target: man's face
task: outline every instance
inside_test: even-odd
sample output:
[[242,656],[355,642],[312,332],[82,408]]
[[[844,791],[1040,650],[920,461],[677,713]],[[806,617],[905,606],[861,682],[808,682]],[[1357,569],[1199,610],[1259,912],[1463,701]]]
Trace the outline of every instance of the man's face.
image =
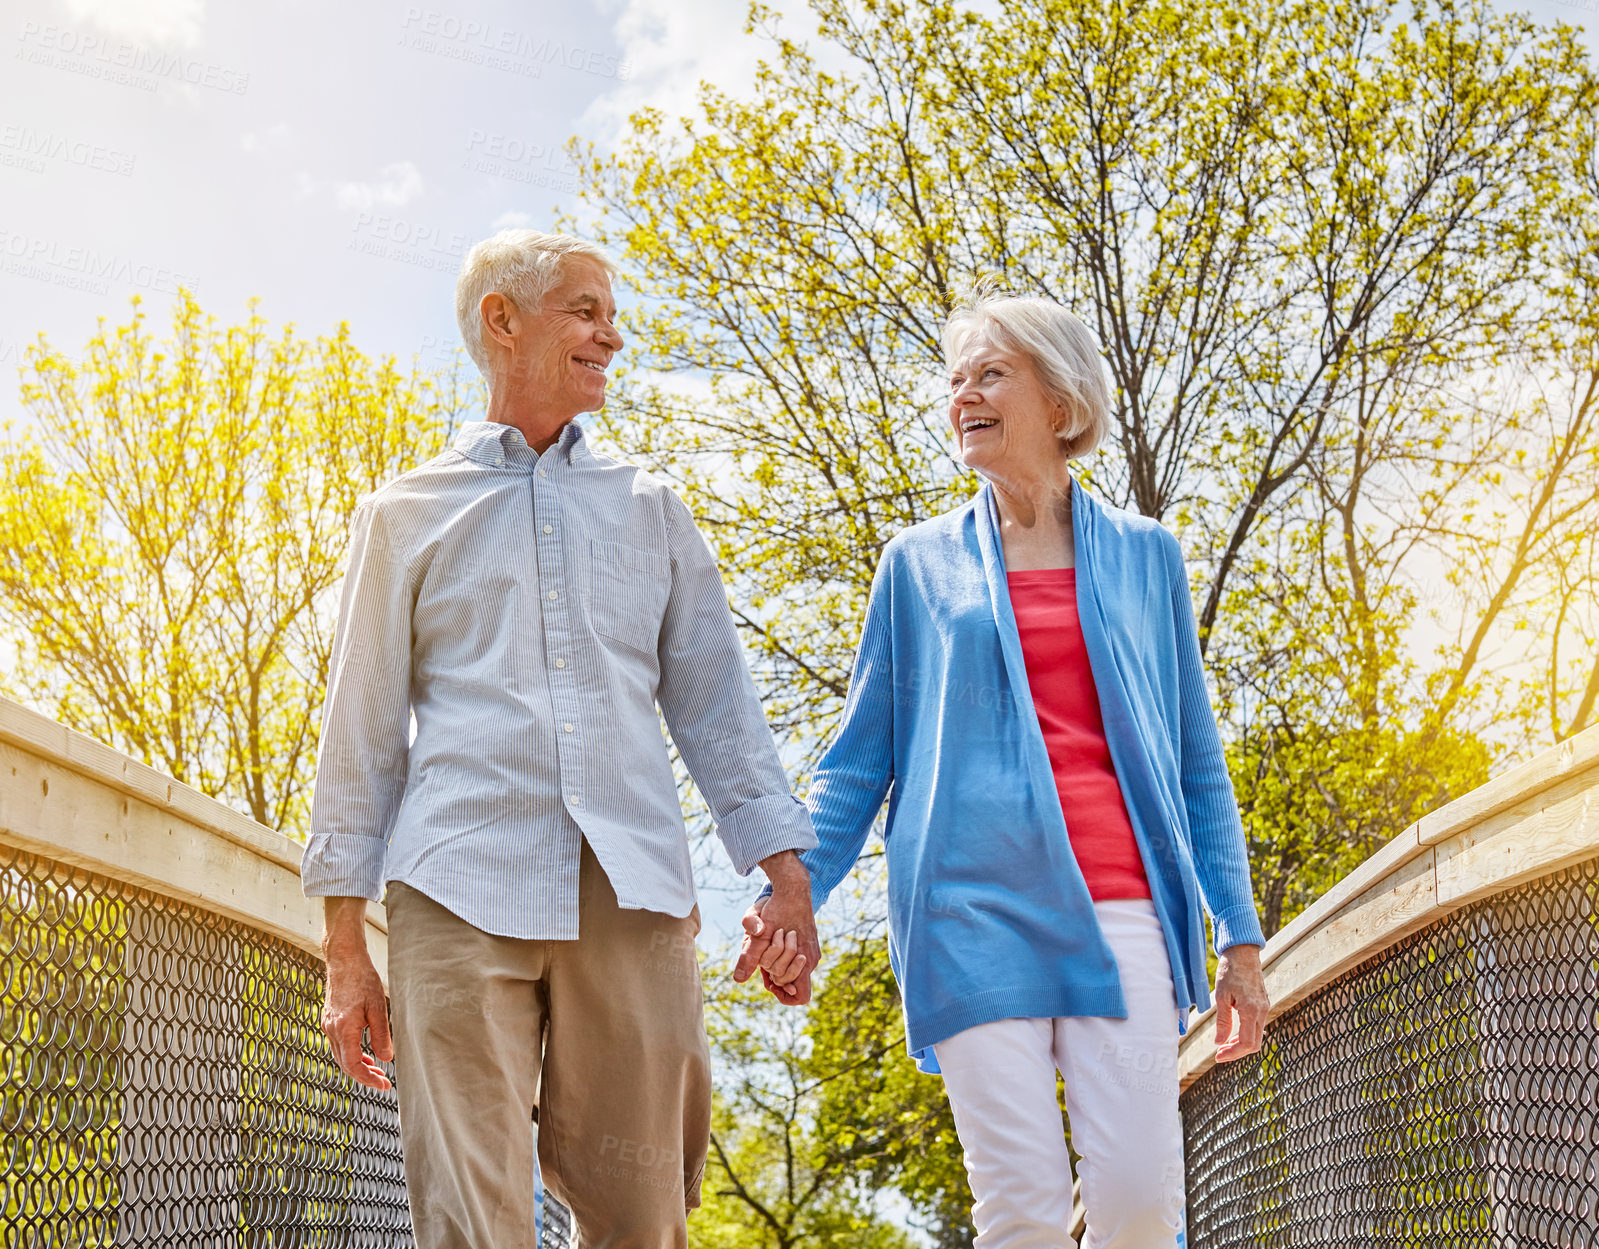
[[541,310],[528,316],[515,309],[510,315],[514,325],[512,355],[504,361],[506,372],[495,380],[568,417],[601,410],[605,404],[606,368],[624,343],[614,324],[616,308],[608,275],[598,262],[578,255],[568,260],[556,285],[547,293]]

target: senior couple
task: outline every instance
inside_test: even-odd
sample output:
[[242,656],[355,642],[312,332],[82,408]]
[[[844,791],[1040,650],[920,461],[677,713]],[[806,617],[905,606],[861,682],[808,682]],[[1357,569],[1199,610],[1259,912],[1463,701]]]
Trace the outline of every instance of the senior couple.
[[[1071,1163],[1055,1090],[1060,1072],[1080,1164],[1089,1249],[1154,1249],[1179,1243],[1184,1187],[1175,1054],[1189,1009],[1209,1005],[1203,907],[1213,923],[1221,1060],[1257,1050],[1268,1010],[1244,840],[1204,679],[1181,549],[1159,524],[1104,504],[1069,469],[1105,437],[1112,401],[1093,335],[1069,311],[1041,298],[980,297],[955,310],[944,333],[954,454],[986,480],[968,504],[895,535],[878,562],[845,706],[803,804],[791,793],[742,653],[718,568],[685,503],[648,472],[591,451],[576,417],[603,408],[608,367],[622,347],[606,254],[571,236],[512,229],[474,246],[457,281],[456,312],[466,347],[490,384],[486,419],[464,425],[448,451],[370,494],[357,508],[328,681],[303,887],[326,900],[327,1034],[341,1069],[363,1085],[388,1086],[377,1060],[394,1060],[411,1212],[419,1249],[531,1249],[535,1153],[549,1191],[572,1210],[580,1249],[684,1247],[708,1152],[712,1086],[694,939],[700,927],[690,855],[659,714],[710,809],[735,869],[767,878],[748,916],[736,977],[759,973],[780,1002],[805,1004],[821,956],[813,916],[855,861],[885,800],[890,952],[914,1059],[945,1082],[971,1182],[979,1249],[1070,1247]],[[363,935],[367,899],[387,903],[391,1016]]]

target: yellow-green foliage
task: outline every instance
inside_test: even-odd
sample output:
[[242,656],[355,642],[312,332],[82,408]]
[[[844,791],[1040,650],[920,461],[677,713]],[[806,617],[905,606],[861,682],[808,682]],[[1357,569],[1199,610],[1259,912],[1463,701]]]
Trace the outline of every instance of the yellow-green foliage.
[[1117,388],[1112,439],[1082,470],[1112,499],[1172,526],[1190,555],[1197,613],[1256,844],[1268,931],[1418,813],[1478,783],[1492,759],[1575,731],[1595,719],[1594,533],[1599,526],[1594,76],[1572,34],[1473,5],[1302,4],[1017,0],[986,16],[933,0],[813,0],[814,43],[787,39],[758,6],[750,21],[771,51],[750,99],[705,87],[693,119],[643,112],[616,154],[586,156],[593,231],[621,251],[642,298],[629,316],[638,363],[601,423],[615,443],[673,478],[715,537],[773,717],[801,770],[825,743],[844,690],[865,596],[882,544],[899,529],[956,505],[977,485],[948,455],[939,332],[951,295],[982,273],[1068,303],[1096,329]]
[[[1397,6],[1375,0],[1009,0],[978,13],[942,0],[816,0],[785,28],[757,5],[749,26],[768,52],[751,96],[705,86],[692,118],[641,112],[617,152],[584,151],[589,229],[621,254],[639,298],[627,317],[635,364],[601,422],[611,441],[674,480],[712,535],[799,788],[836,723],[874,565],[891,535],[966,499],[978,483],[949,457],[939,332],[952,295],[981,274],[1071,305],[1098,333],[1117,392],[1111,440],[1082,470],[1113,501],[1164,521],[1182,540],[1269,933],[1418,814],[1480,783],[1493,762],[1593,724],[1599,693],[1599,351],[1599,226],[1594,74],[1574,34],[1476,3]],[[849,1109],[823,1095],[813,1123],[826,1140],[890,1141],[886,1111],[926,1105],[900,1078],[894,1010],[831,1013],[824,993],[811,1039],[817,1051],[866,1063]],[[952,1155],[927,1122],[856,1165],[941,1219],[955,1184],[923,1174],[927,1160]],[[853,893],[868,920],[881,916],[869,886]]]
[[452,373],[432,376],[362,354],[342,324],[333,335],[306,340],[287,327],[274,331],[253,311],[241,325],[220,328],[185,291],[174,301],[169,337],[156,341],[137,302],[128,323],[99,330],[76,358],[41,339],[26,354],[21,395],[35,425],[10,431],[0,453],[0,622],[20,661],[5,677],[6,691],[285,832],[303,831],[348,519],[359,496],[437,452],[476,389]]

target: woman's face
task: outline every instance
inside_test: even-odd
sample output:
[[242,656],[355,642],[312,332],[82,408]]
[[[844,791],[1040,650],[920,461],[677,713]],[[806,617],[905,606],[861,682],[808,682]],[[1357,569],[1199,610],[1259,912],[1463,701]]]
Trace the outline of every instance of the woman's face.
[[1052,467],[1061,458],[1063,445],[1051,424],[1059,406],[1045,390],[1028,356],[1000,347],[982,330],[968,337],[951,373],[950,421],[959,446],[959,457],[967,467],[990,477],[1034,476],[1045,466]]

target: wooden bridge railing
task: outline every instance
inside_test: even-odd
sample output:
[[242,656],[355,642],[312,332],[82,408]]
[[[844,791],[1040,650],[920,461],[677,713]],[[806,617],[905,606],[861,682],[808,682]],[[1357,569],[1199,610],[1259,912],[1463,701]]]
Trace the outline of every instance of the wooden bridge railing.
[[[0,1240],[47,1249],[102,1246],[410,1243],[393,1096],[359,1089],[335,1070],[320,1033],[320,912],[299,892],[298,844],[105,746],[11,702],[0,703]],[[1178,1058],[1188,1166],[1189,1249],[1276,1246],[1599,1246],[1599,728],[1503,775],[1408,828],[1269,941],[1262,958],[1276,1011],[1261,1055],[1217,1065],[1209,1013],[1193,1017]],[[379,969],[387,963],[383,912],[370,908],[367,935]]]
[[1211,1012],[1192,1018],[1179,1055],[1188,1178],[1188,1249],[1299,1246],[1537,1247],[1599,1245],[1599,728],[1593,728],[1493,780],[1406,829],[1267,942],[1262,958],[1275,1012],[1261,1054],[1217,1065]]

